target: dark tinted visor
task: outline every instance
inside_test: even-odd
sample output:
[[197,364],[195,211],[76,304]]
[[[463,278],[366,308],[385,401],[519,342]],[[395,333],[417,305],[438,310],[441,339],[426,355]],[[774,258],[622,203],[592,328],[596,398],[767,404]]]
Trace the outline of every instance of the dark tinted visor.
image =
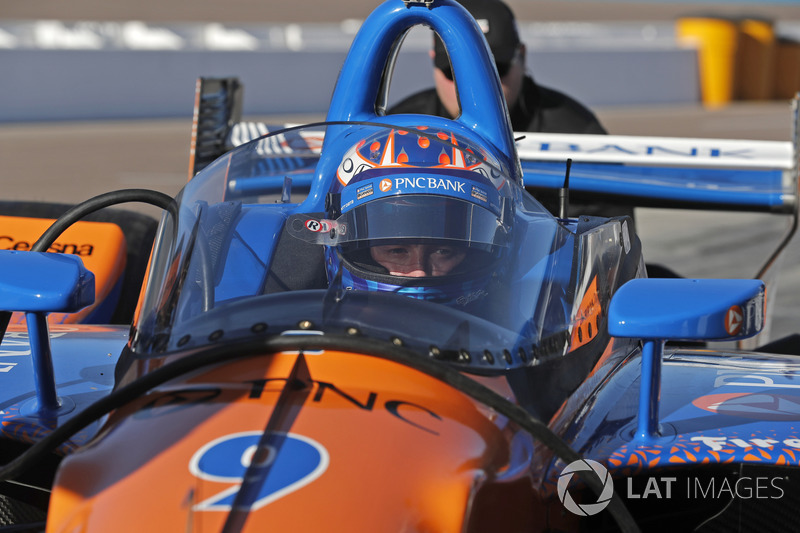
[[505,244],[505,231],[497,216],[488,210],[475,204],[458,199],[433,195],[400,195],[380,199],[359,206],[341,216],[337,221],[347,227],[345,235],[341,235],[340,242],[373,241],[400,239],[432,239],[442,241],[455,241],[467,244],[478,244],[501,245]]
[[397,239],[446,241],[468,246],[505,245],[507,231],[495,214],[479,205],[456,198],[425,194],[417,195],[405,194],[385,197],[357,206],[335,220],[318,220],[305,215],[293,215],[287,223],[291,234],[306,241],[332,246],[367,241],[393,241]]

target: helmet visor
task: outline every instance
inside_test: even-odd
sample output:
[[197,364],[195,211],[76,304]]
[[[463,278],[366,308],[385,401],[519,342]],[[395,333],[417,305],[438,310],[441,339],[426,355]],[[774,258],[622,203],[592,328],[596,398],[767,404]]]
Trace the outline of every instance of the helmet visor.
[[293,235],[309,242],[332,246],[369,241],[373,244],[401,239],[406,240],[449,242],[463,246],[486,248],[506,244],[506,229],[497,215],[491,211],[474,203],[456,198],[426,194],[406,195],[383,197],[355,207],[334,220],[320,220],[303,214],[293,215],[288,222],[289,230]]

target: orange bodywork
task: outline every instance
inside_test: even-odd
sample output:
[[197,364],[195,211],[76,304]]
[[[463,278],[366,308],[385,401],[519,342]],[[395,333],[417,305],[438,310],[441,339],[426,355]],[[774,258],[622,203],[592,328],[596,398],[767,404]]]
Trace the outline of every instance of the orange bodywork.
[[[48,251],[53,252],[74,254],[80,256],[85,267],[95,275],[95,304],[75,313],[53,313],[47,316],[50,324],[64,323],[78,323],[91,314],[96,307],[102,304],[114,289],[125,269],[127,249],[126,240],[120,228],[114,223],[90,222],[82,221],[74,224],[64,231]],[[0,216],[0,226],[3,230],[0,236],[0,249],[7,250],[29,251],[33,245],[54,221],[49,219],[43,219],[8,216]],[[11,323],[21,323],[25,321],[24,313],[14,313]]]
[[570,343],[571,350],[574,350],[590,342],[599,332],[599,319],[603,312],[597,288],[597,277],[595,277],[583,296],[581,303],[576,315]]
[[[491,509],[492,515],[503,517],[496,531],[530,529],[537,513],[526,476],[503,479],[503,472],[509,468],[511,430],[495,414],[444,383],[405,366],[369,356],[329,351],[317,354],[282,353],[240,360],[195,374],[183,382],[170,382],[113,414],[99,438],[63,461],[52,493],[47,533],[108,531],[123,532],[221,531],[227,519],[238,521],[242,531],[412,531],[459,532],[472,530],[467,522],[471,510],[486,511],[486,504],[474,501],[478,493],[494,506],[502,505],[509,488],[527,504],[524,509]],[[254,444],[265,430],[298,443],[311,443],[320,454],[311,474],[280,491],[266,491],[238,512],[221,503],[240,486],[242,472],[260,453]],[[287,379],[299,357],[307,372],[306,387],[287,386]],[[282,460],[272,447],[260,464],[290,465],[293,459]],[[247,446],[234,447],[238,439],[252,439]],[[216,453],[223,446],[231,446],[227,454]],[[266,477],[278,475],[277,465]]]

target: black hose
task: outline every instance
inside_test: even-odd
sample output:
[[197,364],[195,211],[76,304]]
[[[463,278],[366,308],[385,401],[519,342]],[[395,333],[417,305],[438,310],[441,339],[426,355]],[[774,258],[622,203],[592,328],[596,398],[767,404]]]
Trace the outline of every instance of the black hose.
[[[118,389],[84,409],[9,463],[0,468],[0,481],[12,478],[41,462],[43,455],[49,453],[88,424],[141,396],[155,387],[180,376],[207,366],[232,361],[236,359],[284,351],[321,350],[347,351],[389,360],[415,369],[443,382],[500,413],[518,425],[553,451],[557,456],[568,464],[582,458],[545,424],[499,394],[445,364],[421,356],[416,352],[374,338],[306,335],[302,336],[278,336],[245,342],[220,344],[190,352],[173,362],[159,368]],[[640,531],[618,494],[614,492],[608,508],[623,533]],[[598,496],[603,492],[603,484],[593,472],[576,472],[588,487]]]
[[[200,350],[157,369],[118,389],[81,411],[9,463],[0,468],[0,481],[14,478],[22,472],[39,464],[42,458],[86,426],[112,411],[136,399],[155,387],[179,376],[206,366],[258,354],[311,349],[344,350],[382,358],[408,366],[446,383],[507,417],[555,452],[557,456],[568,464],[582,458],[545,424],[514,403],[456,370],[438,362],[429,360],[410,350],[380,340],[355,337],[311,336],[280,336],[242,343],[219,345]],[[127,189],[102,194],[74,206],[55,221],[34,244],[31,251],[46,251],[69,226],[88,214],[102,208],[125,202],[145,202],[175,213],[177,208],[173,199],[164,193],[143,189]],[[617,493],[613,492],[609,509],[623,532],[640,530]],[[592,472],[578,471],[578,475],[598,497],[603,491],[603,484]],[[0,312],[0,343],[10,320],[11,312]]]
[[[31,251],[38,252],[46,252],[60,235],[70,226],[85,216],[99,209],[113,205],[130,202],[143,202],[170,211],[173,215],[177,215],[177,207],[173,198],[161,192],[147,189],[123,189],[102,194],[80,203],[71,208],[56,220],[51,225],[32,246]],[[0,314],[0,343],[1,345],[12,315],[12,310],[2,310]]]
[[32,246],[31,251],[38,252],[46,252],[55,241],[67,228],[87,215],[102,208],[122,203],[133,202],[140,202],[150,204],[175,213],[175,202],[173,198],[162,192],[146,189],[124,189],[101,194],[78,204],[71,208],[57,219],[40,237]]

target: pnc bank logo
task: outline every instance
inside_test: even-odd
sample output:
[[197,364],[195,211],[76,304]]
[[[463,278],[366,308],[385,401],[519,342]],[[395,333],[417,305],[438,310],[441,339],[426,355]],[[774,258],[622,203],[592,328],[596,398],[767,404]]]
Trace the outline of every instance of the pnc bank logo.
[[392,183],[391,179],[384,179],[380,181],[379,187],[380,191],[385,192],[390,191],[392,188]]
[[731,337],[739,334],[743,326],[744,314],[740,306],[734,304],[727,312],[725,318],[725,327],[727,332]]

